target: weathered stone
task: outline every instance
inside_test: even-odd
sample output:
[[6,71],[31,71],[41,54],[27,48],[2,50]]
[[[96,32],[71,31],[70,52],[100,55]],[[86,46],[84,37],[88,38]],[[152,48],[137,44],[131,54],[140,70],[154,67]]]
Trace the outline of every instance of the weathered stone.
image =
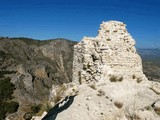
[[[123,75],[124,78],[132,78],[133,75],[138,75],[138,77],[144,77],[143,81],[144,80],[146,79],[142,71],[142,64],[140,56],[137,53],[135,47],[135,42],[131,35],[128,33],[125,27],[126,25],[121,22],[114,21],[111,21],[107,22],[103,22],[100,26],[100,28],[98,36],[94,38],[86,37],[84,37],[82,41],[75,45],[74,53],[73,72],[73,81],[77,82],[77,78],[80,81],[84,82],[88,82],[92,80],[96,81],[100,81],[102,77],[103,78],[103,80],[105,76],[107,78],[109,74],[116,75]],[[95,76],[97,77],[93,77],[93,73]],[[100,76],[98,73],[101,72]],[[108,68],[110,69],[105,69]]]
[[18,65],[17,68],[17,72],[21,74],[25,74],[26,72],[22,64],[20,65]]
[[147,119],[147,120],[151,119],[156,120],[160,119],[160,117],[153,111],[147,111],[145,107],[151,106],[156,100],[160,99],[159,92],[160,83],[149,82],[143,73],[142,68],[142,62],[140,57],[137,53],[135,47],[135,41],[127,31],[125,27],[126,25],[121,22],[115,21],[110,21],[108,22],[103,22],[100,26],[100,28],[98,36],[94,38],[86,37],[74,47],[73,77],[73,82],[79,86],[79,92],[75,99],[74,103],[67,110],[62,112],[57,115],[57,120],[64,120],[68,119],[73,120],[124,120],[136,119],[141,120]]

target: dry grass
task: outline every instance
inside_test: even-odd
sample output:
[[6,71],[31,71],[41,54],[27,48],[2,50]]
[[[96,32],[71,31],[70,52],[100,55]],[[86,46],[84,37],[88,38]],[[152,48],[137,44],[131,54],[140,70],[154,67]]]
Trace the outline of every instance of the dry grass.
[[160,108],[156,107],[155,106],[154,110],[159,116],[160,114]]
[[132,76],[132,79],[135,79],[136,77],[136,75],[134,73]]
[[105,92],[104,91],[100,89],[99,91],[98,89],[98,94],[96,95],[100,96],[104,96],[105,94]]
[[160,95],[160,92],[153,87],[150,87],[151,90],[158,95]]
[[137,115],[133,115],[129,116],[131,115],[126,115],[126,118],[129,120],[141,120],[141,118]]
[[59,102],[63,97],[64,93],[67,89],[68,88],[64,85],[60,85],[62,86],[58,87],[58,89],[56,89],[56,93],[54,97],[53,96],[53,101],[55,104]]
[[143,81],[142,78],[137,78],[137,83],[139,83]]
[[112,75],[110,78],[110,82],[119,82],[123,81],[123,77],[121,77],[123,76],[119,77]]
[[96,89],[96,85],[97,84],[93,83],[89,85],[92,89],[96,90],[97,88]]
[[117,77],[115,76],[111,76],[110,79],[111,82],[116,82],[117,81]]
[[152,109],[152,107],[150,106],[146,106],[145,109],[149,111],[153,110]]
[[133,107],[131,104],[131,106],[127,106],[125,109],[125,111],[126,115],[125,115],[127,119],[128,120],[141,120],[140,115],[139,117],[136,113],[137,107],[136,108],[136,103],[137,102],[133,103]]
[[123,77],[121,77],[119,78],[118,79],[119,82],[123,81]]
[[119,102],[115,101],[117,102],[114,102],[114,104],[117,108],[121,109],[123,107],[123,103]]

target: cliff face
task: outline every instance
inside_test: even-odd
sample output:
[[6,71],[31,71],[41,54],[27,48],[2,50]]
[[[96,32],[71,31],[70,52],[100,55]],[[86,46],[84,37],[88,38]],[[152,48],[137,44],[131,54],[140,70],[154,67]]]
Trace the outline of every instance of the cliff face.
[[34,105],[42,104],[48,102],[50,91],[52,85],[60,85],[63,83],[67,83],[72,81],[72,72],[73,50],[73,45],[77,42],[72,42],[68,40],[62,39],[51,40],[45,41],[40,41],[32,40],[24,38],[1,38],[0,41],[0,70],[3,71],[13,71],[7,73],[13,73],[11,74],[5,74],[5,78],[7,76],[11,78],[11,82],[15,85],[16,89],[13,96],[16,97],[12,100],[18,102],[20,106],[19,107],[18,112],[14,115],[15,119],[19,119],[16,117],[21,116],[25,114],[23,113],[31,112],[31,106]]
[[127,31],[124,24],[122,22],[114,21],[110,21],[108,22],[103,22],[100,26],[100,28],[98,36],[94,38],[88,37],[84,37],[83,40],[74,46],[73,78],[73,83],[79,88],[79,92],[74,101],[72,105],[65,111],[59,113],[56,120],[67,120],[65,119],[74,120],[137,120],[145,120],[143,119],[150,120],[150,119],[159,120],[160,118],[159,114],[160,106],[159,102],[160,96],[160,84],[156,82],[151,82],[147,79],[143,73],[142,68],[142,64],[140,56],[138,55],[134,46],[135,45],[135,41]]

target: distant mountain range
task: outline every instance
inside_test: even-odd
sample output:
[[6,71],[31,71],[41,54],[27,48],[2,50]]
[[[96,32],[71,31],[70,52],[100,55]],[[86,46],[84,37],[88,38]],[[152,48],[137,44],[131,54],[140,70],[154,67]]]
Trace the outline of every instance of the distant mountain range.
[[160,49],[156,48],[147,48],[149,49],[145,48],[138,48],[137,51],[141,57],[142,58],[143,66],[143,71],[149,80],[156,81],[160,82],[160,73],[159,75],[160,71]]
[[142,58],[144,62],[160,62],[160,49],[156,48],[138,48],[137,51]]
[[160,56],[160,49],[156,48],[137,48],[138,52],[142,55],[149,55]]

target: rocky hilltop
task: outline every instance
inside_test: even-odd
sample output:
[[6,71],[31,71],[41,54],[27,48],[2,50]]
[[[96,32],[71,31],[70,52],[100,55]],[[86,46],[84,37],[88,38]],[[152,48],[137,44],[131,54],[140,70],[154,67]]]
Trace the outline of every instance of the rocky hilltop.
[[65,119],[74,120],[160,120],[160,84],[156,82],[151,82],[147,79],[143,73],[142,68],[142,61],[135,48],[135,41],[132,37],[128,32],[126,28],[124,23],[116,21],[110,21],[108,22],[104,22],[100,25],[100,29],[97,37],[94,38],[90,37],[84,37],[83,40],[74,46],[74,51],[73,74],[73,84],[79,88],[79,91],[72,105],[65,112],[59,113],[56,120],[67,120]]
[[[159,83],[153,82],[149,82],[143,73],[143,71],[150,80],[156,81],[160,81],[160,77],[159,73],[160,69],[160,65],[157,61],[158,54],[157,50],[150,52],[142,49],[138,50],[143,60],[143,70],[142,68],[142,61],[135,48],[135,41],[126,29],[126,25],[121,22],[113,21],[108,22],[104,22],[100,25],[100,29],[97,37],[85,37],[80,43],[63,39],[57,39],[41,41],[27,38],[12,38],[0,37],[0,97],[0,108],[4,108],[0,112],[0,119],[4,119],[7,115],[7,120],[20,120],[22,119],[27,120],[31,119],[33,115],[44,116],[43,111],[47,111],[58,102],[67,96],[78,94],[70,108],[59,114],[58,113],[57,119],[86,120],[113,119],[111,120],[122,119],[140,119],[150,118],[155,120],[159,119],[160,109],[158,100],[160,92]],[[149,56],[154,52],[157,57],[153,61],[146,61],[146,51]],[[33,117],[33,119],[39,120],[43,117]],[[152,59],[156,57],[148,57]]]
[[[100,28],[98,36],[94,38],[84,37],[84,39],[74,47],[74,51],[73,74],[73,80],[81,79],[80,80],[80,82],[87,81],[100,81],[102,77],[102,82],[105,78],[106,77],[111,76],[120,77],[125,79],[129,79],[133,77],[133,76],[140,77],[144,77],[141,79],[145,79],[145,77],[142,70],[142,64],[140,56],[137,53],[135,47],[135,42],[125,27],[125,24],[118,22],[110,21],[112,22],[105,22],[100,25]],[[79,77],[81,78],[76,78]]]

